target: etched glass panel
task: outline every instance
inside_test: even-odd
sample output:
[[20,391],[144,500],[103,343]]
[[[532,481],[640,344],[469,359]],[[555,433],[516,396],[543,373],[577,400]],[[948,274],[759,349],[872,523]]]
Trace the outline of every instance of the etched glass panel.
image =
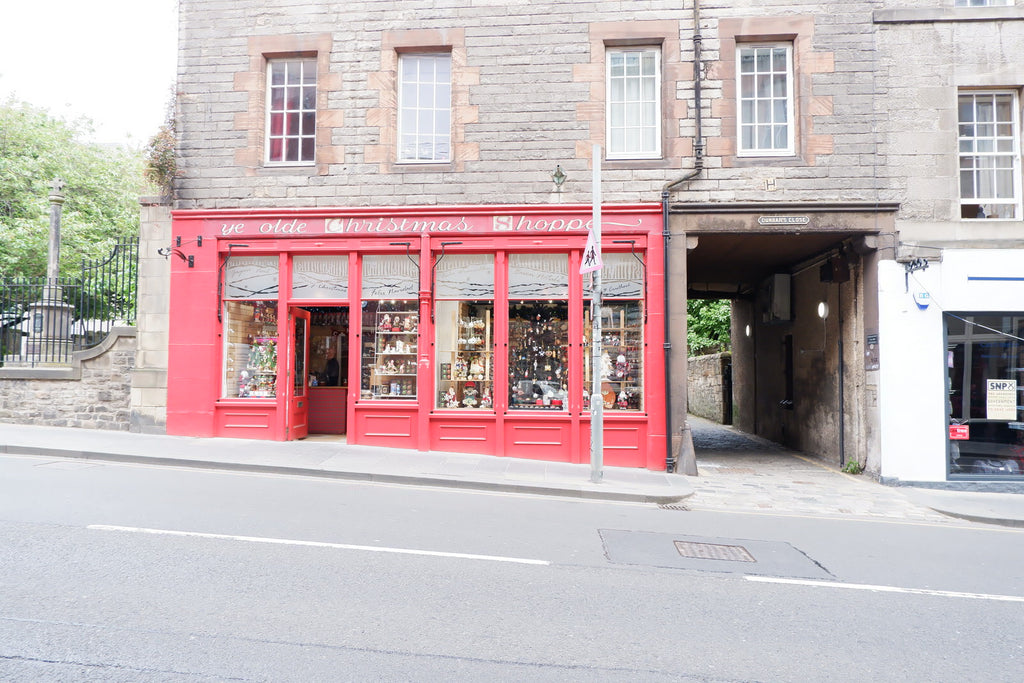
[[413,298],[417,297],[419,288],[418,256],[410,257],[403,255],[369,255],[364,257],[362,263],[362,290],[364,299],[384,299]]
[[292,298],[313,299],[337,299],[346,298],[348,294],[348,255],[339,256],[297,256],[293,257],[292,282]]
[[263,299],[276,297],[278,293],[278,256],[232,256],[228,261],[225,270],[225,280],[224,299]]
[[568,254],[509,254],[509,299],[520,299],[557,298],[563,299],[568,297]]
[[[601,270],[602,288],[602,298],[642,298],[644,294],[644,269],[639,260],[631,253],[602,253],[603,266]],[[584,277],[584,298],[592,297],[592,278]]]
[[452,255],[448,254],[437,262],[435,273],[435,298],[454,298],[469,299],[490,298],[494,296],[494,259],[492,254],[464,254]]

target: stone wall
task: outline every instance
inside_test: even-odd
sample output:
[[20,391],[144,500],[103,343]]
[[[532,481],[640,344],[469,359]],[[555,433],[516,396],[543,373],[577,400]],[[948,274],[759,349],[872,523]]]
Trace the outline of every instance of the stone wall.
[[115,328],[102,344],[92,349],[75,353],[71,367],[22,369],[0,369],[0,422],[24,424],[128,431],[129,426],[130,392],[136,349],[135,328]]
[[165,433],[166,419],[169,294],[169,258],[159,254],[157,250],[171,244],[171,222],[168,205],[161,198],[143,198],[140,226],[139,256],[137,342],[136,362],[131,385],[130,431],[142,433]]
[[697,416],[723,424],[732,424],[731,382],[726,383],[726,376],[731,372],[731,353],[721,353],[688,358],[687,375],[688,411]]
[[[603,197],[607,203],[658,201],[663,185],[694,165],[693,4],[658,0],[555,0],[512,3],[496,0],[389,0],[299,3],[292,0],[237,0],[231,3],[180,1],[178,116],[182,175],[176,184],[177,209],[215,208],[553,203],[591,203],[592,143],[605,142],[605,52],[608,47],[627,45],[659,46],[662,54],[662,153],[658,159],[604,160]],[[707,144],[704,173],[686,187],[691,201],[833,201],[889,199],[876,147],[874,26],[871,17],[878,0],[734,0],[728,3],[702,3],[703,131]],[[795,41],[797,148],[794,157],[749,159],[735,154],[735,47],[738,42],[770,39]],[[444,48],[452,53],[452,162],[436,164],[396,164],[396,54]],[[318,63],[316,162],[305,166],[268,165],[264,162],[266,59],[285,54],[315,55]],[[568,177],[557,193],[550,177],[558,164]]]

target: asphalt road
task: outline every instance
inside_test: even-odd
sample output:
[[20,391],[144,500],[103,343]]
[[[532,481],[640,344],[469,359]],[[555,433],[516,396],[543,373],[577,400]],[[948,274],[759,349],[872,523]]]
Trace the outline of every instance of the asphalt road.
[[0,681],[422,681],[449,680],[567,681],[1024,681],[1024,531],[963,523],[921,524],[667,510],[652,506],[354,483],[298,477],[269,476],[7,456],[0,458]]

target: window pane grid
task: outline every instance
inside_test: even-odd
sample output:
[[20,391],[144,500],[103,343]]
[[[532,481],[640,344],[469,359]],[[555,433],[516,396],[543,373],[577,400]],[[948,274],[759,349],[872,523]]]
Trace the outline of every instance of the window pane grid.
[[1015,94],[1006,92],[980,92],[960,94],[958,104],[961,214],[962,218],[993,218],[1014,219],[1020,216],[1019,144]]
[[316,124],[316,59],[302,59],[298,60],[272,60],[268,66],[269,75],[268,83],[267,163],[304,163],[314,161]]
[[739,127],[739,150],[741,154],[769,154],[773,155],[792,154],[795,148],[792,131],[791,46],[758,46],[742,47],[738,49]]
[[660,53],[657,49],[642,50],[617,50],[608,52],[607,154],[609,158],[657,158],[661,157],[660,106]]
[[431,55],[402,55],[400,59],[399,110],[399,146],[398,157],[400,162],[446,162],[450,160],[451,135],[451,54]]

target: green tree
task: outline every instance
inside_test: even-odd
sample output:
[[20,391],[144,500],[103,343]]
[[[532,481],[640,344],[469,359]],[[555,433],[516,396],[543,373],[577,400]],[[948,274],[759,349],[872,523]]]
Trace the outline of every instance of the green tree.
[[137,235],[139,224],[139,197],[145,188],[143,153],[139,150],[88,143],[83,140],[91,131],[91,124],[85,119],[69,122],[52,116],[44,109],[10,99],[0,103],[0,278],[46,276],[50,203],[48,197],[52,180],[60,176],[65,182],[61,229],[61,275],[68,276],[76,274],[82,258],[104,258],[117,242]]
[[692,356],[728,351],[730,347],[730,318],[731,305],[729,300],[689,299],[687,303],[687,330],[688,354]]

